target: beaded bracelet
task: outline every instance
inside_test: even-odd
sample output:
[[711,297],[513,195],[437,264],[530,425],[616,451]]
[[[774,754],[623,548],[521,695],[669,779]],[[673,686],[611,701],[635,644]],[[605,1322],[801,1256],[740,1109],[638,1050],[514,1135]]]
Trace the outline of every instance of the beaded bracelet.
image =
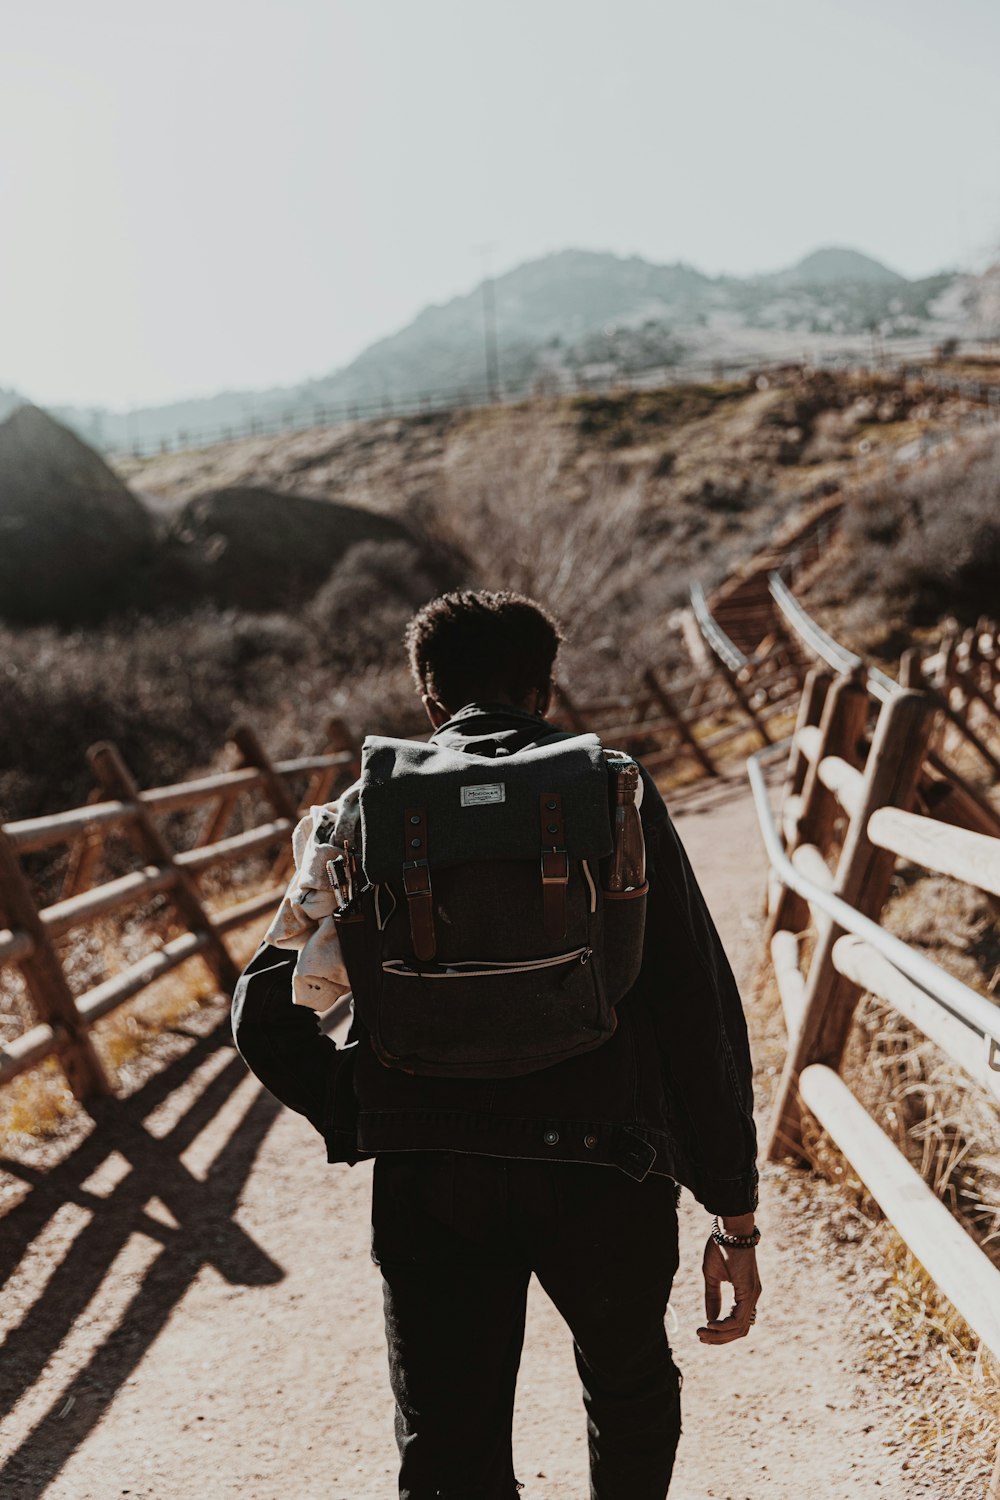
[[710,1237],[719,1245],[725,1248],[735,1248],[746,1249],[755,1248],[761,1238],[761,1232],[759,1226],[755,1226],[751,1234],[746,1236],[728,1234],[722,1230],[717,1215],[713,1220],[713,1226]]

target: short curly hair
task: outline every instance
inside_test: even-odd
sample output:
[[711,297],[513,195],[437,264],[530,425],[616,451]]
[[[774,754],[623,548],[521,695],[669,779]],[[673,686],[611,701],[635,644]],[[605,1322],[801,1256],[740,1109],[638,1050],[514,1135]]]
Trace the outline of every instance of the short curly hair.
[[534,690],[544,690],[550,681],[557,652],[563,638],[559,625],[543,607],[526,596],[510,591],[480,591],[460,590],[437,597],[421,608],[408,624],[405,641],[413,678],[419,692],[428,695],[453,712],[473,701],[486,702],[501,698],[521,705]]

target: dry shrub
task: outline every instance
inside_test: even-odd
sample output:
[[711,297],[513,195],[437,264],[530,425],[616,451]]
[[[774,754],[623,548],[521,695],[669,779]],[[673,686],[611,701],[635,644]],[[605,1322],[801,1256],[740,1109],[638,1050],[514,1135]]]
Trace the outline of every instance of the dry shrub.
[[439,549],[437,554],[405,541],[383,543],[364,541],[351,547],[307,606],[306,617],[317,638],[319,653],[329,664],[345,672],[358,672],[374,667],[397,668],[403,660],[403,633],[411,614],[437,594],[463,582],[462,566],[457,557]]
[[824,575],[817,597],[820,603],[844,598],[856,602],[846,624],[866,634],[901,617],[913,625],[929,624],[948,612],[967,625],[984,613],[995,613],[1000,562],[1000,436],[994,431],[925,465],[898,482],[884,480],[853,493],[846,508],[838,559]]
[[273,696],[273,683],[302,663],[303,631],[284,616],[256,616],[202,609],[187,617],[158,622],[139,616],[91,631],[62,633],[53,627],[0,631],[0,812],[5,819],[83,802],[93,782],[83,753],[87,745],[105,737],[117,742],[141,786],[167,783],[204,762],[205,747],[222,747],[228,727],[240,713],[256,716]]
[[558,616],[569,637],[562,668],[572,685],[586,694],[624,687],[623,668],[630,678],[642,663],[677,653],[676,633],[667,626],[666,614],[686,597],[687,577],[677,570],[670,538],[651,508],[646,471],[597,463],[581,482],[567,483],[562,442],[531,434],[498,433],[493,454],[481,443],[476,465],[451,475],[441,492],[422,501],[419,518],[423,531],[466,556],[477,587],[512,588],[542,601]]

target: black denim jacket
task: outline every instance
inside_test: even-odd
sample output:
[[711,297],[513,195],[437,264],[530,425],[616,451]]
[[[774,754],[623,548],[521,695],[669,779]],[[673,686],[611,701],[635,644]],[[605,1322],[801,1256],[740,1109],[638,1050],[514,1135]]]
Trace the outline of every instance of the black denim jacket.
[[[389,1151],[438,1149],[510,1157],[593,1162],[618,1167],[632,1176],[666,1175],[688,1187],[711,1213],[737,1215],[757,1206],[756,1136],[752,1116],[751,1060],[740,996],[722,944],[663,800],[644,771],[643,821],[650,886],[642,967],[637,983],[617,1007],[619,1024],[613,1037],[594,1051],[526,1076],[495,1080],[420,1077],[381,1066],[356,1019],[344,1048],[323,1035],[315,1011],[291,1003],[295,951],[262,944],[238,981],[232,1008],[235,1043],[251,1070],[280,1101],[307,1117],[326,1140],[328,1160],[352,1162]],[[536,717],[514,709],[469,704],[432,738],[475,754],[511,752],[554,730]]]

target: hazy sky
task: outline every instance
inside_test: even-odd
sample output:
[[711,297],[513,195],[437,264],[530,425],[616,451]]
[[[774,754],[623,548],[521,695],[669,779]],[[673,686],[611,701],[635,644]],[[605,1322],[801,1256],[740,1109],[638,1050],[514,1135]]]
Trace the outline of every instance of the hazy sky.
[[332,370],[425,306],[471,288],[481,277],[486,244],[496,271],[571,245],[742,273],[779,268],[823,243],[853,244],[912,276],[985,259],[1000,242],[1000,7],[995,0],[436,0],[38,0],[0,0],[0,381],[40,401],[127,406],[241,386],[280,385]]

